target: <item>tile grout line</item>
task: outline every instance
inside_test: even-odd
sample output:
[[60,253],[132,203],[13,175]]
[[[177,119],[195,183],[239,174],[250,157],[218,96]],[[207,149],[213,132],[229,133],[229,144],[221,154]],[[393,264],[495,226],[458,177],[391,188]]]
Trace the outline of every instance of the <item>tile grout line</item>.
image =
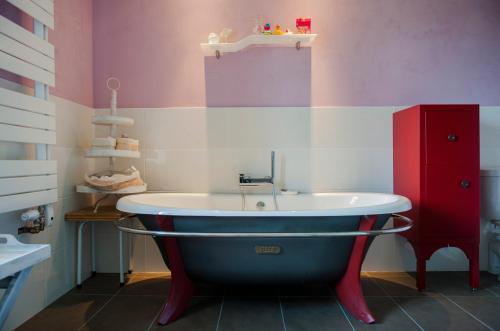
[[279,295],[278,297],[280,308],[281,316],[282,320],[283,328],[284,331],[287,331],[284,315],[283,310],[281,298]]
[[[102,307],[97,310],[93,315],[89,317],[89,319],[84,322],[77,330],[78,331],[82,329],[84,327],[99,313],[116,297],[123,288],[124,287],[120,287],[111,297],[109,300],[104,303]],[[134,275],[129,279],[132,280],[137,276]]]
[[492,296],[499,297],[500,297],[500,295],[493,291],[487,288],[485,288],[485,290],[491,293],[492,294],[494,295]]
[[340,309],[342,313],[342,314],[347,321],[353,331],[357,331],[356,330],[354,326],[347,315],[346,311],[344,309],[337,298],[335,298],[336,303],[337,305]]
[[384,292],[391,301],[408,317],[420,330],[425,331],[425,329],[408,313],[392,296],[377,282],[378,281],[374,279],[372,280],[378,288]]
[[159,310],[157,313],[149,324],[149,325],[146,329],[146,331],[149,331],[152,327],[154,323],[157,319],[164,307],[164,304],[162,304],[162,308],[161,306]]
[[109,302],[115,298],[121,290],[121,287],[116,293],[112,295],[110,299],[104,303],[102,307],[96,311],[93,315],[89,317],[89,319],[84,322],[77,330],[77,331],[82,329],[84,327],[99,313],[109,304]]
[[356,331],[356,329],[350,320],[341,304],[338,299],[335,295],[336,293],[333,289],[329,283],[328,286],[327,286],[330,292],[331,297],[332,296],[340,310],[342,314],[347,321],[353,331]]
[[452,303],[464,312],[474,319],[487,328],[492,331],[494,331],[494,329],[471,313],[466,309],[447,296],[441,293],[439,293],[439,294],[450,302]]
[[222,298],[221,306],[220,308],[218,317],[215,331],[218,331],[221,319],[223,309],[225,301],[226,293],[226,288],[224,288],[224,294]]

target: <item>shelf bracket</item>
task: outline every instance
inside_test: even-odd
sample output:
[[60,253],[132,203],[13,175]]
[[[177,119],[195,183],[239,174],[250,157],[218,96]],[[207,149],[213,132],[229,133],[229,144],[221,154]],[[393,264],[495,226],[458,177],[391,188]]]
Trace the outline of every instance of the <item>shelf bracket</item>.
[[220,59],[221,55],[220,51],[218,50],[216,50],[215,53],[216,58],[219,59]]
[[295,47],[298,51],[299,50],[301,49],[301,42],[299,41],[297,41]]

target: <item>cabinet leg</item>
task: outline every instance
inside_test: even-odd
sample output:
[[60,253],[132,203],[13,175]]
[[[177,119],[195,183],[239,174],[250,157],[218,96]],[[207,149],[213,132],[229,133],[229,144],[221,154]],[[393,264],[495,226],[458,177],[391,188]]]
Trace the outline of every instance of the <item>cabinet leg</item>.
[[479,289],[480,283],[479,257],[479,247],[476,245],[474,245],[471,250],[469,257],[469,280],[470,286],[472,291]]
[[425,256],[422,255],[424,254],[418,254],[417,259],[417,275],[416,286],[419,291],[421,291],[425,290],[426,286],[426,260]]

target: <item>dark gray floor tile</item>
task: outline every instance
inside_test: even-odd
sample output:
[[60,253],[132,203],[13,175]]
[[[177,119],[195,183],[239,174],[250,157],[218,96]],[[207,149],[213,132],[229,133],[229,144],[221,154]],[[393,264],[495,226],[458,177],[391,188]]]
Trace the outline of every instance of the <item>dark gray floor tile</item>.
[[443,297],[399,297],[394,299],[402,306],[404,310],[412,316],[423,329],[431,331],[454,330],[489,330],[466,313]]
[[225,286],[223,285],[217,284],[199,283],[195,283],[194,290],[194,294],[192,294],[196,297],[206,297],[204,296],[220,297],[224,296],[225,290]]
[[33,331],[44,330],[59,331],[76,330],[81,326],[111,298],[111,296],[101,295],[76,295],[66,294],[30,319],[15,330],[22,331]]
[[129,281],[126,285],[117,295],[154,295],[166,297],[168,293],[170,286],[170,277],[146,277],[136,276]]
[[366,296],[387,296],[387,292],[386,292],[376,283],[374,279],[367,277],[362,277],[361,280],[362,291],[365,297]]
[[157,296],[115,296],[112,300],[87,323],[82,330],[92,331],[101,330],[112,330],[129,331],[145,330],[151,323],[164,303],[164,298]]
[[285,285],[279,287],[279,295],[282,297],[330,297],[334,296],[334,293],[328,284],[304,284],[302,285]]
[[398,278],[410,276],[408,277],[414,277],[414,275],[410,272],[381,272],[377,271],[379,272],[366,272],[366,273],[369,277],[382,278],[386,279],[391,278]]
[[371,278],[384,292],[391,296],[434,296],[438,293],[432,290],[422,291],[418,291],[416,287],[416,283],[415,279],[408,275],[400,274],[402,275],[387,277],[380,275],[372,275]]
[[277,330],[281,331],[284,329],[280,307],[279,298],[225,298],[218,331],[250,331],[261,330],[272,331]]
[[353,330],[337,304],[334,298],[318,298],[304,297],[302,298],[286,298],[282,299],[283,314],[287,331],[301,331],[344,330]]
[[225,296],[228,297],[277,297],[279,292],[277,286],[255,285],[230,285],[225,288]]
[[150,330],[155,331],[187,331],[185,330],[200,331],[208,330],[212,331],[216,329],[217,324],[222,302],[222,298],[212,298],[204,297],[202,298],[194,298],[184,313],[175,321],[165,326],[161,326],[154,322]]
[[[373,279],[366,275],[361,277],[361,286],[364,296],[377,296],[375,297],[384,296],[388,296],[388,294],[382,290],[380,286]],[[336,284],[331,284],[330,286],[331,292],[333,296],[337,296],[336,291]]]
[[[120,289],[119,278],[118,274],[98,274],[89,278],[82,283],[82,288],[80,289],[74,288],[70,293],[81,294],[114,294]],[[126,284],[133,277],[127,276],[126,279]]]
[[500,296],[500,284],[499,286],[491,287],[489,290],[498,296]]
[[449,298],[473,315],[480,320],[485,323],[490,327],[495,330],[500,330],[500,297],[494,296],[486,297],[488,296],[472,297],[468,297],[464,296],[458,297],[450,296]]
[[483,277],[479,290],[472,292],[469,284],[467,272],[428,272],[426,277],[427,281],[427,287],[428,291],[435,291],[446,295],[469,296],[481,296],[485,295],[488,296],[492,294],[487,289],[493,285]]
[[416,324],[407,316],[399,308],[389,297],[367,297],[366,301],[369,308],[376,319],[376,323],[372,324],[366,324],[357,320],[346,311],[352,324],[353,324],[356,330],[376,331],[379,330],[403,330],[407,331],[414,330],[420,330]]

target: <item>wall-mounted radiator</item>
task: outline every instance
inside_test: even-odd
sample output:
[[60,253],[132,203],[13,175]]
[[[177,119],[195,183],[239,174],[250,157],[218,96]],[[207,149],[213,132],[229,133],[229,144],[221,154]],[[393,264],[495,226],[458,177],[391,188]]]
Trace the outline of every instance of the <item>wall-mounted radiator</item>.
[[0,15],[0,68],[11,73],[34,80],[34,91],[32,95],[0,87],[0,141],[32,144],[36,144],[36,160],[0,160],[0,213],[43,205],[51,204],[57,200],[57,168],[56,161],[50,160],[49,146],[56,143],[55,105],[48,100],[50,86],[55,86],[55,71],[54,48],[48,41],[48,28],[54,28],[54,5],[53,0],[5,0],[33,18],[33,32]]
[[[0,213],[44,205],[45,219],[51,221],[47,212],[49,205],[57,200],[57,170],[56,161],[50,161],[49,146],[55,144],[56,140],[54,104],[48,101],[49,87],[55,84],[55,72],[54,48],[48,41],[48,28],[54,28],[54,0],[4,0],[33,17],[33,33],[0,14],[0,69],[34,81],[33,96],[28,94],[0,87],[0,141],[30,144],[36,144],[36,160],[0,160]],[[0,254],[2,258],[0,264],[0,288],[4,290],[0,300],[0,329],[2,329],[19,293],[31,270],[32,266],[50,257],[50,244],[23,244],[17,241],[14,236],[0,233]]]

